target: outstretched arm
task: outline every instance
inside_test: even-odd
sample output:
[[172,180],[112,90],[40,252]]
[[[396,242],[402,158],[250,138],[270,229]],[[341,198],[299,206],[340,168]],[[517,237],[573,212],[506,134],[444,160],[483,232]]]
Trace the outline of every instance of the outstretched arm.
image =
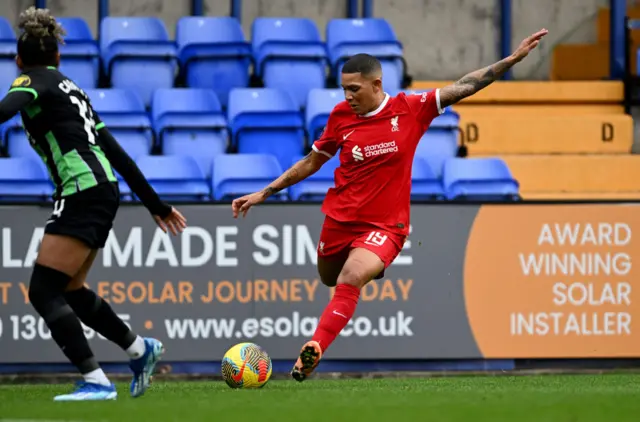
[[503,76],[508,70],[527,56],[531,50],[537,47],[540,41],[548,32],[546,29],[542,29],[524,40],[514,52],[508,57],[490,66],[477,70],[466,75],[453,84],[440,89],[440,104],[442,108],[452,105],[467,97],[472,95],[486,87]]
[[329,156],[313,151],[300,160],[269,185],[261,191],[235,199],[232,203],[233,217],[237,218],[240,213],[245,216],[251,206],[261,203],[274,194],[305,179],[315,173],[329,160]]
[[265,199],[274,194],[305,179],[318,171],[329,158],[326,156],[313,151],[295,164],[267,187],[261,191],[261,193]]
[[118,143],[105,126],[98,130],[100,146],[103,150],[107,158],[115,170],[123,177],[134,193],[138,196],[145,207],[154,215],[164,218],[170,215],[172,207],[161,200],[140,170],[135,162]]
[[114,169],[120,173],[134,193],[138,196],[145,207],[149,210],[157,224],[165,233],[168,231],[175,235],[181,232],[186,226],[186,220],[182,214],[173,207],[161,200],[153,188],[146,179],[133,159],[128,155],[111,134],[106,127],[103,126],[98,130],[100,146]]

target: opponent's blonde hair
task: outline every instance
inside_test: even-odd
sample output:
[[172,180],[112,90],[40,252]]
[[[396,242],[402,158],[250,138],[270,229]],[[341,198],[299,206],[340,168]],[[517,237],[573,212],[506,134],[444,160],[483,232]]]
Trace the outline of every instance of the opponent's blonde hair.
[[20,14],[18,26],[24,31],[23,38],[32,37],[40,40],[41,45],[44,50],[43,38],[54,37],[59,44],[64,44],[63,36],[66,32],[50,13],[48,9],[37,9],[32,6]]

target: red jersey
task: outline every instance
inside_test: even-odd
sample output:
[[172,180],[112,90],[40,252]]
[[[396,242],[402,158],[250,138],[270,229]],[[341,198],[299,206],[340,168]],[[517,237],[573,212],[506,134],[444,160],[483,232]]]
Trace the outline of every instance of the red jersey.
[[370,223],[395,233],[408,235],[410,220],[410,203],[412,164],[418,143],[433,119],[443,112],[439,98],[439,89],[427,93],[408,95],[402,93],[394,98],[385,93],[385,99],[376,110],[361,116],[355,114],[345,100],[332,110],[323,134],[313,145],[313,151],[332,157],[339,151],[340,165],[334,173],[335,187],[328,190],[322,208],[323,213],[337,221]]

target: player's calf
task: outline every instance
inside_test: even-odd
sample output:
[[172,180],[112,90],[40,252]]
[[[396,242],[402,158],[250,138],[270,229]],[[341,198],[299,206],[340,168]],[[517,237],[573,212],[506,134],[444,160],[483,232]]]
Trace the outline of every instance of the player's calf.
[[87,341],[79,320],[65,300],[63,294],[64,289],[71,277],[66,274],[54,269],[46,267],[36,263],[32,275],[29,287],[28,296],[33,307],[44,320],[51,332],[52,337],[64,353],[83,375],[99,368]]
[[298,381],[304,380],[317,366],[323,354],[333,342],[351,319],[356,309],[359,299],[361,288],[384,269],[384,263],[373,252],[363,249],[357,248],[352,250],[338,277],[334,295],[322,314],[318,325],[311,341],[304,345],[291,374]]
[[90,348],[79,320],[64,298],[63,293],[71,277],[59,271],[36,263],[33,271],[28,293],[31,304],[45,322],[51,333],[53,339],[70,361],[79,371],[83,376],[84,380],[74,392],[55,397],[55,401],[100,400],[108,400],[115,399],[117,395],[115,388],[99,366]]
[[94,292],[83,286],[79,289],[65,292],[65,298],[73,310],[83,323],[123,349],[128,354],[131,359],[136,359],[141,357],[145,352],[145,347],[144,340],[138,336],[118,317],[109,304]]

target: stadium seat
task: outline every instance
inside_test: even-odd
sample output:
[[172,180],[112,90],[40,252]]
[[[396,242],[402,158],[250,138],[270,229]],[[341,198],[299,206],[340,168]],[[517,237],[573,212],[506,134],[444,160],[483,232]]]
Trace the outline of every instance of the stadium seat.
[[431,167],[430,163],[424,158],[419,156],[415,156],[413,161],[412,172],[411,200],[445,200],[445,193],[443,188],[442,181],[436,174]]
[[66,31],[65,39],[65,43],[59,47],[61,58],[59,70],[75,82],[81,89],[91,89],[98,86],[99,74],[99,51],[97,43],[93,38],[88,24],[83,18],[77,17],[61,17],[56,19]]
[[252,44],[254,55],[256,76],[262,78],[265,87],[283,90],[290,94],[299,109],[305,106],[308,94],[311,89],[325,87],[326,78],[327,52],[318,30],[313,20],[307,18],[285,17],[257,17],[252,24]]
[[[19,145],[19,143],[23,144],[28,141],[22,124],[22,120],[19,113],[12,117],[12,118],[0,125],[0,132],[2,147],[9,157],[17,156],[15,157],[24,156],[26,154],[31,155],[26,149],[24,145]],[[29,145],[28,148],[32,148]],[[35,158],[32,155],[31,158]]]
[[312,89],[308,95],[307,105],[305,109],[305,120],[306,128],[310,142],[319,138],[323,131],[329,116],[334,107],[339,103],[344,100],[344,95],[342,89]]
[[125,202],[129,202],[133,201],[133,197],[132,190],[121,175],[114,169],[114,174],[117,178],[120,192],[120,197],[121,201]]
[[152,115],[154,130],[164,155],[190,155],[197,161],[204,174],[208,179],[214,155],[226,153],[228,145],[228,137],[226,117],[222,110],[221,105],[213,90],[190,88],[172,88],[155,90],[152,102]]
[[506,155],[499,157],[506,162],[514,176],[520,182],[520,194],[524,200],[607,200],[640,199],[640,155],[624,154],[613,155],[607,154],[577,155],[569,154],[547,155]]
[[8,89],[19,73],[18,69],[15,62],[15,57],[17,53],[16,41],[16,35],[8,19],[4,17],[0,17],[0,89]]
[[406,64],[403,57],[403,48],[389,22],[382,18],[367,18],[363,19],[333,19],[328,22],[326,29],[327,48],[331,65],[332,72],[339,85],[342,65],[349,57],[359,53],[366,53],[374,56],[381,60],[385,89],[398,90],[409,84],[406,73]]
[[40,160],[35,160],[28,158],[0,158],[0,201],[37,201],[50,200],[54,190],[44,165]]
[[240,88],[231,91],[229,100],[228,119],[232,132],[233,144],[241,154],[271,154],[276,156],[282,168],[288,168],[293,156],[303,154],[304,138],[304,124],[301,113],[289,95],[285,92],[269,88]]
[[139,155],[146,155],[150,153],[153,146],[153,136],[152,125],[141,99],[135,91],[113,88],[107,89],[84,90],[90,99],[93,108],[109,130],[123,148],[131,157],[135,158]]
[[223,107],[227,107],[229,91],[234,88],[247,87],[249,83],[250,68],[252,61],[251,45],[246,40],[241,26],[237,19],[232,17],[182,17],[177,21],[176,32],[176,40],[182,76],[188,87],[214,89]]
[[504,161],[498,158],[477,158],[473,159],[453,158],[445,162],[443,173],[443,184],[448,200],[498,201],[511,201],[519,199],[519,183],[512,175]]
[[451,107],[446,107],[444,113],[434,119],[428,129],[422,137],[419,143],[416,151],[416,155],[426,159],[430,167],[437,177],[441,179],[444,163],[445,161],[456,156],[458,151],[458,129],[460,117]]
[[[266,154],[226,154],[215,156],[213,165],[211,185],[214,201],[228,201],[247,194],[262,190],[270,183],[282,174],[282,167],[274,156]],[[285,189],[270,197],[267,201],[281,201],[287,199],[288,189]]]
[[24,129],[20,126],[14,126],[7,134],[7,156],[15,158],[29,158],[33,160],[41,161],[42,160],[36,151],[30,144]]
[[177,54],[175,43],[169,40],[167,30],[162,20],[157,17],[114,17],[110,16],[103,19],[100,26],[100,49],[105,71],[110,78],[112,87],[135,90],[141,98],[146,107],[150,104],[152,93],[155,89],[173,87],[177,68]]
[[206,179],[197,162],[191,156],[154,156],[148,155],[137,157],[136,161],[140,169],[160,197],[170,200],[177,201],[204,201],[208,199],[210,192]]
[[[537,104],[560,105],[574,105],[578,104],[587,105],[619,105],[624,99],[624,83],[620,81],[519,81],[515,83],[511,81],[496,81],[488,87],[471,96],[465,98],[456,106],[457,110],[462,105],[470,104],[483,105],[533,105]],[[412,83],[411,88],[416,90],[441,88],[451,84],[456,81],[416,81]]]
[[36,151],[31,145],[29,141],[26,133],[23,127],[22,120],[20,114],[16,114],[8,121],[4,123],[0,129],[0,133],[2,137],[2,141],[7,156],[14,158],[29,158],[36,161],[40,161],[42,160]]
[[[289,188],[289,194],[291,199],[295,201],[321,201],[324,199],[328,189],[334,187],[334,174],[340,163],[338,156],[334,156],[325,163],[317,172]],[[300,155],[294,157],[290,165],[294,164],[304,157]]]
[[572,154],[593,153],[610,154],[614,153],[629,154],[633,143],[633,119],[630,115],[619,114],[547,115],[537,115],[523,114],[499,115],[489,112],[461,114],[460,125],[465,133],[465,143],[468,148],[469,155],[482,156],[502,154]]

